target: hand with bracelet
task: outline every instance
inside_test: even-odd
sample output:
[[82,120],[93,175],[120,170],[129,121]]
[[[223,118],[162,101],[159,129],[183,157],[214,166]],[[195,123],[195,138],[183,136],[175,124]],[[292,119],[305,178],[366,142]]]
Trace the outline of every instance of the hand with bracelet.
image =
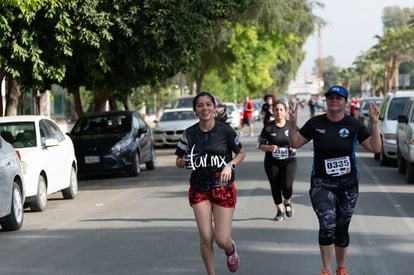
[[231,179],[233,170],[234,170],[235,166],[236,165],[232,162],[230,162],[224,166],[222,172],[221,171],[220,183],[222,184],[227,182]]

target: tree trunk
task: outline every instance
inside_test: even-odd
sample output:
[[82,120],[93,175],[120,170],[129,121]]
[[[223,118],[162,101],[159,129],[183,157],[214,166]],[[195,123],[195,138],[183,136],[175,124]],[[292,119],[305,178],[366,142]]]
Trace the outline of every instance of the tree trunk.
[[13,116],[18,114],[18,108],[19,98],[21,94],[20,88],[17,83],[15,79],[12,79],[8,81],[6,96],[6,116]]
[[51,113],[51,103],[49,99],[50,99],[50,90],[46,90],[42,92],[38,91],[37,91],[35,96],[35,114],[37,115],[41,115],[50,117]]
[[107,98],[103,93],[98,91],[94,91],[94,111],[96,112],[105,111],[106,104],[107,100]]
[[34,113],[35,115],[39,115],[43,114],[41,112],[41,95],[40,91],[37,90],[35,95],[31,95],[34,97],[31,100],[35,101],[34,102]]
[[391,60],[388,60],[385,65],[384,74],[384,92],[386,93],[390,91],[390,74]]
[[4,101],[5,97],[3,97],[3,79],[5,78],[1,77],[0,78],[0,90],[1,94],[0,107],[0,113],[1,111],[0,116],[2,117],[4,113],[5,106],[3,106],[3,99]]
[[377,95],[377,87],[374,86],[376,79],[374,76],[369,76],[369,82],[371,85],[371,93],[373,97],[376,97]]
[[0,107],[0,116],[3,116],[5,108],[5,106],[3,104],[3,89],[2,91],[3,85],[3,80],[5,80],[5,68],[6,67],[2,66],[0,68],[0,90],[1,94]]
[[399,87],[399,69],[398,54],[396,53],[394,53],[392,61],[392,85],[393,89],[398,89]]
[[74,104],[75,112],[77,116],[77,118],[82,117],[84,113],[83,111],[81,98],[79,88],[76,89],[70,92],[73,94],[74,100]]
[[123,100],[123,102],[125,110],[129,110],[127,111],[131,110],[131,102],[128,95],[126,95]]
[[204,74],[196,74],[196,80],[195,78],[196,88],[196,94],[200,93],[202,88],[202,83],[204,78]]
[[108,99],[108,103],[109,103],[110,110],[117,110],[116,100],[115,99],[111,97],[111,98]]

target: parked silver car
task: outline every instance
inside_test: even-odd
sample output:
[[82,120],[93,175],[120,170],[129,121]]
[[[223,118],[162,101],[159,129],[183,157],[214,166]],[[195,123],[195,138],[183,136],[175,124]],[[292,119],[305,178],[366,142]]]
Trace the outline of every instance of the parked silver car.
[[376,102],[377,106],[380,107],[382,101],[382,97],[367,97],[360,100],[360,108],[358,112],[358,119],[362,122],[363,122],[366,127],[368,127],[368,129],[371,129],[370,124],[370,120],[368,115],[369,111],[369,103],[372,102]]
[[398,170],[400,174],[406,174],[406,179],[408,183],[414,183],[414,97],[409,99],[409,100],[402,114],[398,116],[397,133],[397,160]]
[[165,109],[159,120],[154,121],[156,125],[153,131],[154,135],[155,146],[159,147],[166,146],[176,146],[184,131],[184,130],[198,121],[198,118],[196,117],[192,108],[180,108],[176,109]]
[[20,229],[23,223],[24,186],[23,181],[23,176],[21,164],[17,153],[11,144],[10,144],[0,137],[0,224],[3,231],[11,231]]

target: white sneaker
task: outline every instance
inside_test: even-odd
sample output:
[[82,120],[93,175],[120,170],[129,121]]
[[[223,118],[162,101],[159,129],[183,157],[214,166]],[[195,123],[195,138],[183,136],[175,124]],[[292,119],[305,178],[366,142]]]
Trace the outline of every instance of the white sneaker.
[[250,133],[249,135],[250,137],[254,137],[254,133]]

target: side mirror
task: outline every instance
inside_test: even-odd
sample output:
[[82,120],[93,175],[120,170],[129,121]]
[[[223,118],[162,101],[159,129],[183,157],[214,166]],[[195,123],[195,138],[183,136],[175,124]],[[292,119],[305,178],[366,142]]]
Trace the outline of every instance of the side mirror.
[[57,139],[49,138],[50,139],[46,139],[45,142],[45,147],[49,147],[58,146],[59,143]]
[[137,135],[138,137],[142,135],[143,134],[147,133],[148,131],[148,129],[146,128],[140,128],[139,130],[138,128]]

